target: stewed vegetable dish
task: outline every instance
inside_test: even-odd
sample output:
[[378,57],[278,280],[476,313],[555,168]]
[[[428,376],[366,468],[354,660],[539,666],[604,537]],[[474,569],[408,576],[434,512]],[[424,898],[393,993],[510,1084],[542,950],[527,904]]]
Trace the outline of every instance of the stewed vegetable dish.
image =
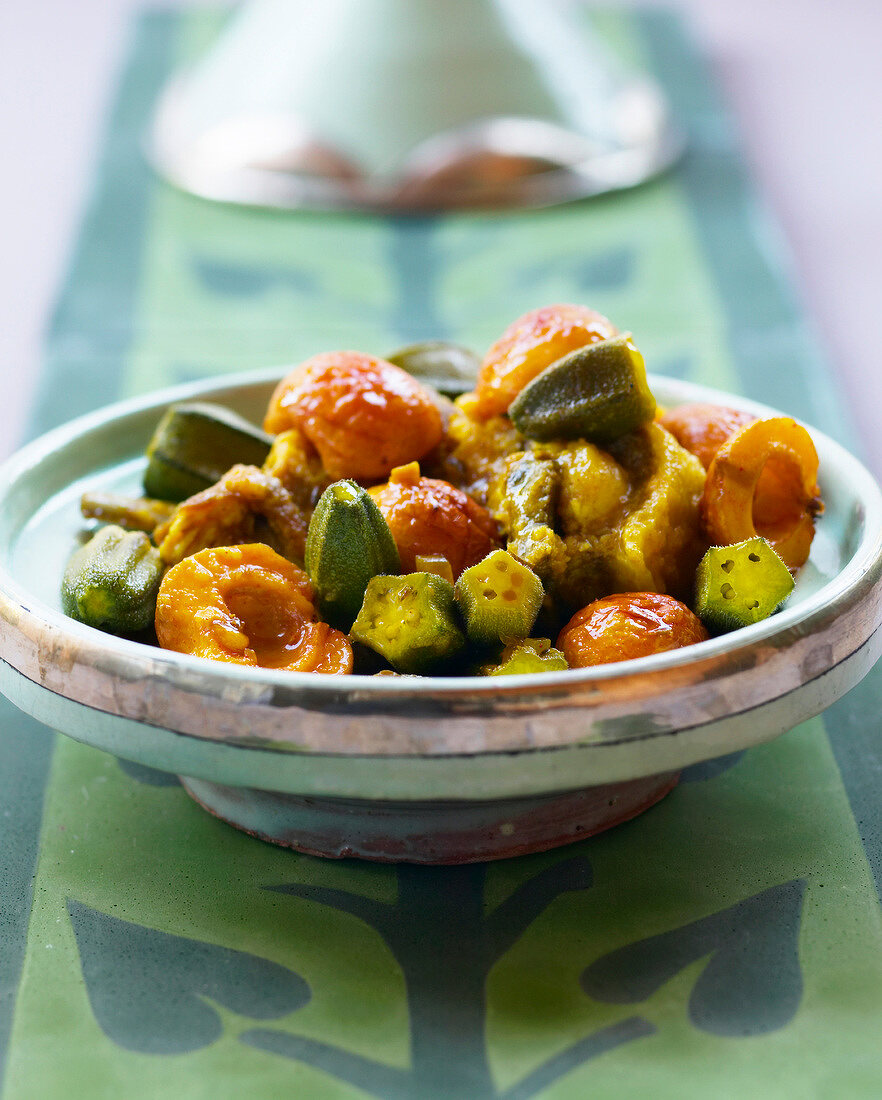
[[[757,418],[739,409],[706,404],[658,408],[634,337],[584,305],[555,305],[531,311],[513,322],[480,360],[463,348],[438,342],[406,348],[382,358],[355,350],[320,353],[297,366],[275,387],[261,427],[216,404],[186,402],[167,409],[147,448],[142,497],[86,493],[81,512],[98,529],[71,554],[60,586],[64,612],[88,625],[183,653],[250,667],[331,674],[503,676],[565,670],[622,661],[695,644],[770,616],[786,601],[811,548],[820,502],[817,453],[808,431],[789,416]],[[478,382],[465,394],[455,381],[473,366]],[[452,380],[443,394],[424,380],[425,373]]]

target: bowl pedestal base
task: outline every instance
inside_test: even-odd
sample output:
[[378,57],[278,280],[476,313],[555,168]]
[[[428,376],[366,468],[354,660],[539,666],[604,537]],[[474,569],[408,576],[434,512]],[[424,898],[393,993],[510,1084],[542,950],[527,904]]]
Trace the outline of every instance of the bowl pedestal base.
[[583,839],[636,817],[670,792],[679,780],[678,771],[546,796],[480,802],[450,801],[378,801],[297,795],[221,785],[199,779],[181,777],[186,791],[207,811],[252,836],[308,854],[331,858],[351,857],[380,862],[403,862],[438,865],[470,863],[538,852]]

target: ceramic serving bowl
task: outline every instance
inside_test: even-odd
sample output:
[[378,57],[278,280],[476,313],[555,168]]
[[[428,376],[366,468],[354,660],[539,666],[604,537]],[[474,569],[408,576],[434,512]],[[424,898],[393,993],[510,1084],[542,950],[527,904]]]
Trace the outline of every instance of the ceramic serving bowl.
[[[84,489],[139,493],[144,447],[167,404],[196,397],[225,404],[259,423],[280,370],[165,391],[122,403],[69,423],[25,447],[0,467],[0,691],[46,725],[119,756],[182,776],[191,794],[209,810],[256,835],[309,852],[425,862],[460,862],[535,851],[582,837],[638,814],[669,791],[684,766],[766,741],[828,707],[867,674],[882,650],[882,496],[871,474],[839,445],[814,429],[825,508],[808,561],[786,606],[767,621],[686,649],[584,670],[495,678],[336,677],[241,668],[182,655],[95,631],[62,615],[58,590],[65,561],[84,526],[77,505]],[[651,387],[665,407],[696,399],[738,405],[767,416],[772,411],[725,394],[655,376]]]

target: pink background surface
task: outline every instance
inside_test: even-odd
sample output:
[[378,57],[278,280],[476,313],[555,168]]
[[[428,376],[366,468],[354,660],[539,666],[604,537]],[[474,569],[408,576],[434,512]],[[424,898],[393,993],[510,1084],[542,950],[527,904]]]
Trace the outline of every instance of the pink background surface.
[[[882,3],[876,0],[682,0],[670,6],[686,15],[710,62],[739,131],[745,157],[792,253],[795,283],[811,323],[850,400],[872,470],[882,476],[882,356],[879,349],[882,318],[882,76]],[[39,361],[42,332],[67,263],[125,41],[127,21],[144,0],[3,0],[0,4],[0,151],[0,367],[4,384],[0,415],[0,457],[12,450],[19,439]]]

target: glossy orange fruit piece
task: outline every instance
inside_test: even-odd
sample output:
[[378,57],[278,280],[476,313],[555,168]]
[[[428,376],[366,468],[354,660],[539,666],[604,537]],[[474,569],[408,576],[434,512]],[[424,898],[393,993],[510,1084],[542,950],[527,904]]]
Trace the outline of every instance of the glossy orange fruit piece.
[[461,490],[443,480],[421,477],[418,464],[414,463],[393,471],[388,483],[368,490],[388,524],[400,554],[402,573],[417,571],[416,557],[441,556],[448,561],[455,579],[465,569],[475,564],[500,545],[497,526],[489,512]]
[[651,592],[614,594],[595,601],[576,613],[559,635],[557,646],[564,654],[570,667],[579,668],[639,658],[691,645],[707,639],[709,634],[699,619],[685,604],[666,594]]
[[691,403],[667,410],[658,421],[675,437],[682,447],[698,457],[706,470],[721,445],[733,434],[742,427],[756,419],[755,415],[746,411],[710,403]]
[[398,367],[379,358],[352,351],[321,353],[301,364],[278,384],[269,404],[263,427],[272,435],[297,427],[319,454],[325,470],[334,479],[350,478],[361,481],[374,481],[387,477],[394,467],[422,457],[438,444],[443,436],[442,415],[429,393],[417,380]]
[[345,635],[316,620],[310,582],[305,572],[261,542],[235,546],[205,549],[183,560],[168,570],[160,586],[155,620],[158,640],[163,648],[224,662],[254,667],[326,673],[349,673],[352,669],[352,649]]
[[795,570],[807,561],[814,534],[815,517],[823,510],[817,480],[819,459],[809,432],[790,417],[772,417],[756,420],[737,431],[719,449],[709,467],[701,507],[706,532],[713,545],[731,545],[759,535],[767,539],[788,567]]

